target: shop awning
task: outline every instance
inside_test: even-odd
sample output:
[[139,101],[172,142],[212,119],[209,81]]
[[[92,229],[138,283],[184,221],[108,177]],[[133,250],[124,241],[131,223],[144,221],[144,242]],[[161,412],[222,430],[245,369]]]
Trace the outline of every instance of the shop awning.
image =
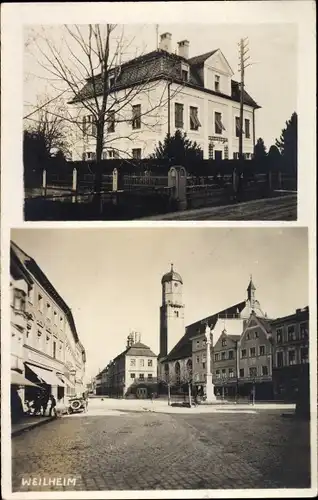
[[40,381],[46,384],[53,386],[62,386],[61,380],[51,371],[46,370],[37,366],[31,365],[27,363],[26,364],[31,371],[37,376]]
[[27,386],[40,387],[26,378],[20,373],[14,370],[11,370],[11,383],[12,385]]

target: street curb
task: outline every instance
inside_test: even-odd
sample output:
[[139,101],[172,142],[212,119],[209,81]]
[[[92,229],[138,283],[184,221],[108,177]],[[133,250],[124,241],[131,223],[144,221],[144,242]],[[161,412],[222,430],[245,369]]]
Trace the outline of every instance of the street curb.
[[27,427],[21,429],[17,429],[17,430],[11,432],[11,437],[15,437],[25,432],[35,428],[36,427],[41,426],[56,419],[56,417],[50,417],[52,418],[48,418],[42,421],[39,421],[32,424]]

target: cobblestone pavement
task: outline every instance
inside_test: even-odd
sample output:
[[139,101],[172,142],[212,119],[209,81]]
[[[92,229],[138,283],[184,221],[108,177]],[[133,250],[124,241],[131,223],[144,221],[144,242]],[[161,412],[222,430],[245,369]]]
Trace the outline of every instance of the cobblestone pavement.
[[207,207],[199,209],[195,209],[144,218],[144,220],[278,220],[297,220],[297,194],[289,195],[275,198],[269,198],[239,203],[235,205],[229,205],[217,207]]
[[[172,415],[148,413],[124,413],[120,415],[86,416],[79,418],[61,418],[12,439],[13,491],[52,490],[90,490],[203,489],[262,488],[310,488],[309,424],[305,422],[281,417],[281,411],[251,414],[230,414]],[[52,478],[69,476],[76,479],[76,485],[30,487],[22,486],[22,478],[45,478],[48,474]]]

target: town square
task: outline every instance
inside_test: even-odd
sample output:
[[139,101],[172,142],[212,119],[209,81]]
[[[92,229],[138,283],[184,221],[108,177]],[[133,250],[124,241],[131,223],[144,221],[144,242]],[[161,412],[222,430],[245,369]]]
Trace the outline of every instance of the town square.
[[[14,491],[134,489],[310,488],[309,331],[309,309],[307,305],[307,232],[305,228],[251,228],[119,229],[75,230],[51,229],[13,230],[11,245],[11,319],[12,331],[11,364],[12,478]],[[48,257],[57,240],[59,244],[59,261]],[[80,278],[87,289],[95,289],[95,302],[80,285]],[[170,241],[169,247],[159,249],[162,238]],[[297,291],[285,282],[297,281]],[[167,263],[168,256],[179,264]],[[300,265],[289,268],[296,260]]]

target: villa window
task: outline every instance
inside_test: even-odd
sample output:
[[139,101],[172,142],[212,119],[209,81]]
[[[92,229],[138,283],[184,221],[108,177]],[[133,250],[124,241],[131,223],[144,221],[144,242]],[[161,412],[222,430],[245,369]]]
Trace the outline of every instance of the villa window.
[[248,357],[247,356],[247,352],[246,349],[242,349],[241,353],[241,357],[244,358]]
[[136,366],[136,359],[130,359],[130,366]]
[[140,129],[141,127],[141,105],[139,104],[137,105],[133,105],[132,108],[132,128],[135,129]]
[[140,380],[144,380],[144,374],[139,374],[139,378]]
[[226,347],[227,345],[227,340],[226,339],[222,339],[222,347]]
[[175,103],[175,128],[183,128],[183,116],[184,108],[183,104],[177,103]]
[[239,117],[235,117],[235,125],[236,137],[240,137],[240,119]]
[[218,92],[220,91],[220,77],[219,75],[215,75],[214,85],[214,89],[217,93]]
[[222,378],[226,378],[226,369],[222,369]]
[[151,358],[149,361],[148,359],[148,367],[152,367],[153,366],[153,362]]
[[215,361],[219,361],[219,353],[216,353],[215,356]]
[[220,378],[220,370],[216,370],[215,374],[216,372],[216,378]]
[[225,360],[226,358],[226,352],[222,351],[224,352],[221,352],[221,360]]
[[218,112],[215,112],[215,133],[221,135],[225,129],[225,128],[222,122],[222,113]]
[[197,131],[201,125],[201,124],[198,117],[198,108],[196,107],[190,106],[190,130],[192,130]]
[[234,359],[234,351],[232,350],[230,350],[228,354],[229,354],[229,360]]
[[229,368],[229,377],[232,378],[234,377],[234,370],[231,368]]
[[259,346],[259,354],[260,356],[264,356],[265,354],[265,347],[266,346],[263,345]]
[[40,312],[43,312],[43,298],[39,293],[38,298],[38,308]]
[[248,140],[250,137],[250,121],[249,119],[245,119],[245,136]]
[[139,366],[144,367],[144,359],[140,359],[139,362]]
[[107,121],[107,131],[108,133],[112,133],[115,132],[115,111],[111,111],[109,114]]
[[130,377],[131,379],[135,379],[135,373],[130,373]]
[[241,368],[239,372],[241,378],[244,378],[245,374],[244,373],[244,368]]
[[132,155],[133,159],[139,160],[140,158],[141,160],[141,148],[136,148],[132,149]]
[[148,380],[152,380],[153,376],[150,372],[147,376]]

